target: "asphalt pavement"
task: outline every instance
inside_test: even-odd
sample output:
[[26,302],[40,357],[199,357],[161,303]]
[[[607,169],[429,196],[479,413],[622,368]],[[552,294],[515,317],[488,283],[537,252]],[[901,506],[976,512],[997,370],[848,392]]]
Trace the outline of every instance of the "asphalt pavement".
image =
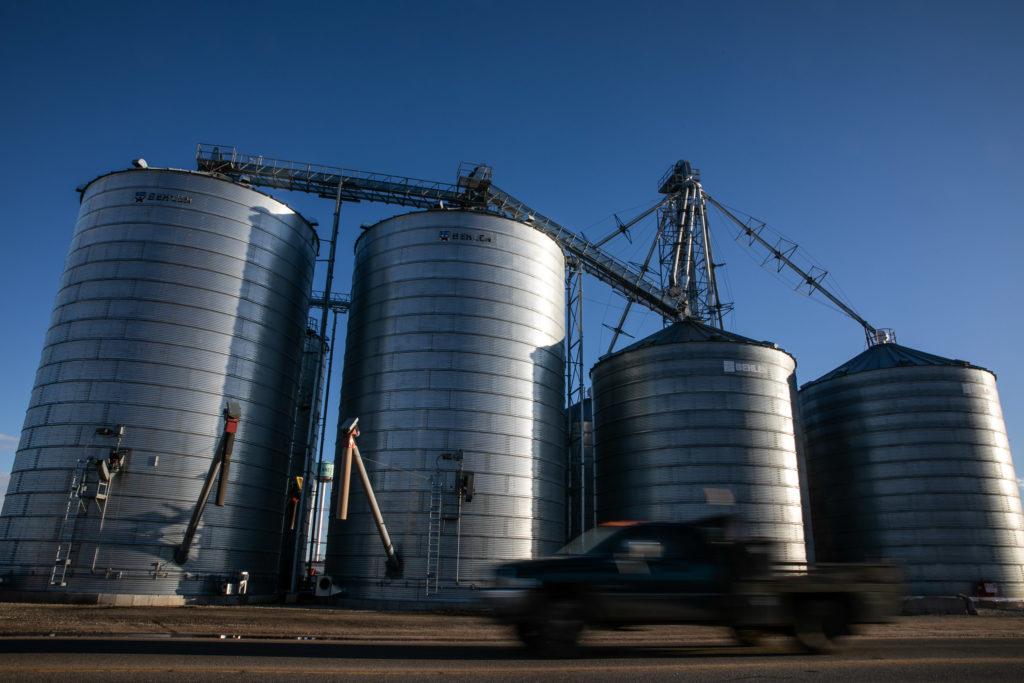
[[[309,675],[321,679],[390,678],[433,680],[449,679],[528,680],[659,680],[683,678],[700,681],[766,681],[789,680],[870,681],[1024,681],[1024,638],[986,637],[912,638],[853,638],[839,654],[811,656],[798,652],[782,638],[754,648],[734,646],[725,639],[690,645],[648,647],[635,634],[628,646],[616,645],[607,638],[583,647],[577,659],[535,659],[513,641],[499,642],[348,642],[221,637],[123,636],[115,638],[29,637],[0,639],[0,680],[50,681],[55,680],[205,680],[235,678],[250,680],[286,680]],[[657,629],[650,634],[657,641]]]
[[537,659],[518,644],[509,630],[480,615],[392,613],[306,606],[134,608],[0,603],[0,681],[244,680],[347,679],[378,678],[428,680],[446,679],[616,681],[682,679],[717,681],[833,680],[838,681],[1024,681],[1024,613],[1000,612],[978,615],[903,617],[890,624],[867,626],[837,654],[814,656],[799,651],[787,638],[773,638],[756,647],[736,646],[725,628],[670,626],[587,632],[578,659]]

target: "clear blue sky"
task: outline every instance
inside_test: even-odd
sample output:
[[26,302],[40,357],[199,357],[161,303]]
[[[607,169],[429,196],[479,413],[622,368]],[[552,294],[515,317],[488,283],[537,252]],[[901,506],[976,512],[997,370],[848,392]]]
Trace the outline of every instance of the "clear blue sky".
[[[609,214],[656,199],[656,181],[672,161],[686,157],[702,170],[706,189],[726,202],[767,220],[826,264],[859,310],[876,325],[896,327],[901,343],[986,366],[998,372],[1004,410],[1020,472],[1024,434],[1024,376],[1019,351],[1024,333],[1020,310],[1024,167],[1024,5],[1013,2],[671,2],[505,3],[501,2],[302,3],[4,3],[0,8],[0,120],[4,206],[0,260],[0,377],[0,473],[9,471],[77,209],[76,185],[143,155],[152,165],[191,167],[195,142],[228,143],[256,153],[451,181],[461,159],[492,163],[497,184],[562,222],[595,235],[610,225]],[[716,238],[736,308],[729,327],[748,336],[774,340],[798,357],[800,382],[811,380],[863,350],[857,325],[781,287],[742,253],[720,221]],[[600,322],[614,322],[620,302],[597,282],[587,282],[588,360],[608,343]],[[389,207],[353,205],[345,207],[344,231],[394,212]],[[329,224],[330,206],[309,196],[282,196],[305,214]],[[348,290],[351,249],[347,241],[339,274],[340,289]],[[636,316],[633,331],[653,330],[656,320]]]

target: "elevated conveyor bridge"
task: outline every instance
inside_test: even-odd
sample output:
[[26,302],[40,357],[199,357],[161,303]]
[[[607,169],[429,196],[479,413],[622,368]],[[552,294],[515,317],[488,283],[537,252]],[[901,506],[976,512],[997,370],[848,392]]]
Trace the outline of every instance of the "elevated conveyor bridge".
[[629,300],[651,309],[670,320],[682,319],[682,307],[678,299],[663,292],[660,285],[647,278],[643,272],[619,260],[582,236],[536,211],[526,204],[491,184],[489,168],[477,166],[460,175],[457,184],[423,180],[389,174],[366,172],[239,153],[234,148],[200,143],[197,148],[196,159],[199,170],[221,174],[256,186],[309,193],[343,202],[375,202],[422,209],[450,208],[486,210],[531,225],[554,239],[572,261],[577,262],[583,270],[611,287]]

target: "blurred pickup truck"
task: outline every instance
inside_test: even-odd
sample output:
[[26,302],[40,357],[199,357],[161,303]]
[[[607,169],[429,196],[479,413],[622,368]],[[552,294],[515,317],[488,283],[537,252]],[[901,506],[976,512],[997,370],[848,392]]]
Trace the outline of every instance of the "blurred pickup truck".
[[889,564],[858,564],[786,565],[772,562],[770,542],[735,537],[739,521],[735,516],[719,516],[688,523],[623,523],[592,528],[553,557],[505,564],[497,567],[495,587],[482,595],[497,619],[514,627],[521,642],[538,652],[551,655],[572,655],[584,627],[607,628],[649,624],[700,624],[728,626],[741,644],[755,644],[764,633],[789,633],[809,652],[828,652],[858,624],[884,622],[898,614],[902,594],[901,571]]

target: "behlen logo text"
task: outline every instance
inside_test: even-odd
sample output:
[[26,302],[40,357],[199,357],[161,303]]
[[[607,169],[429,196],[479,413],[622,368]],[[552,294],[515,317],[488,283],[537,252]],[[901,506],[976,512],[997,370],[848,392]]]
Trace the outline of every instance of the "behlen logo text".
[[723,365],[724,371],[728,373],[739,372],[744,372],[762,374],[767,374],[768,372],[766,365],[758,363],[749,363],[738,361],[724,360]]
[[444,230],[439,232],[439,241],[445,242],[454,241],[471,241],[487,243],[492,242],[492,237],[485,233],[479,233],[473,234]]
[[157,201],[190,204],[192,200],[191,196],[183,194],[175,194],[139,191],[135,193],[135,199],[136,203],[143,203],[147,201]]

